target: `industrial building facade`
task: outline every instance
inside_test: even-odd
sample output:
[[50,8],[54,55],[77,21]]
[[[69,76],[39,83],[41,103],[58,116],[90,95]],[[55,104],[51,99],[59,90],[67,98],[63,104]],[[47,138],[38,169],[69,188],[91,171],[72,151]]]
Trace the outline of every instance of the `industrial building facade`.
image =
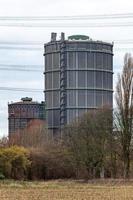
[[112,107],[113,101],[113,82],[112,84],[113,76],[113,46],[112,44],[99,41],[92,41],[89,37],[80,35],[72,36],[68,37],[68,40],[65,40],[64,32],[61,35],[61,39],[56,41],[56,33],[51,33],[51,41],[45,44],[45,54],[44,52],[45,60],[45,90],[46,112],[46,117],[48,124],[48,128],[54,130],[62,128],[66,124],[70,123],[84,113],[92,109],[96,109],[106,105]]
[[9,137],[13,134],[17,132],[18,134],[20,130],[22,130],[27,127],[30,122],[38,119],[44,121],[45,119],[45,103],[43,102],[40,103],[32,101],[32,98],[25,97],[27,98],[22,98],[20,102],[17,102],[8,104],[8,118],[9,122],[8,125],[9,133]]

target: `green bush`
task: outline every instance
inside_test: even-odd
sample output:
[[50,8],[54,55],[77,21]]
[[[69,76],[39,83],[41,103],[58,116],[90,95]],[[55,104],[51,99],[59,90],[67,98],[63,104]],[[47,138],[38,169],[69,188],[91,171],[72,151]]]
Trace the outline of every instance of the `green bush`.
[[10,146],[12,147],[0,148],[0,165],[1,173],[0,171],[1,179],[3,178],[2,173],[6,178],[21,179],[25,179],[25,178],[27,175],[27,171],[30,164],[29,155],[29,151],[26,149],[22,147],[14,146]]

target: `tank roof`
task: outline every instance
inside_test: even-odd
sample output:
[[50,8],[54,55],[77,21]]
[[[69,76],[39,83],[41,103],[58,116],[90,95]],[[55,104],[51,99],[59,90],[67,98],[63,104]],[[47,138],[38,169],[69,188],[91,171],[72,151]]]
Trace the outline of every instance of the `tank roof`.
[[68,40],[90,40],[90,37],[85,35],[72,35],[68,37]]

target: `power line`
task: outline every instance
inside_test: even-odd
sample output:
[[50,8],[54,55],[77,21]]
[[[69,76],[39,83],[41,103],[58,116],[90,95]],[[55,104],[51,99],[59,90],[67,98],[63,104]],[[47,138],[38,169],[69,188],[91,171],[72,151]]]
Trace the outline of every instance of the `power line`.
[[0,26],[3,27],[15,27],[32,28],[54,28],[52,27],[59,28],[81,28],[79,27],[84,28],[96,28],[113,27],[133,27],[133,22],[116,22],[114,23],[53,23],[55,24],[51,23],[52,24],[46,23],[0,23]]
[[[22,69],[16,69],[4,68],[0,68],[0,71],[14,71],[12,72],[16,71],[20,71],[21,73],[21,71],[26,72],[41,72],[42,76],[43,74],[43,70],[30,70],[26,69],[28,70]],[[114,66],[114,70],[116,67],[117,66]],[[119,66],[118,65],[118,67],[119,67]]]
[[40,47],[41,48],[31,47],[17,47],[13,46],[15,47],[7,46],[0,46],[0,50],[1,49],[5,50],[3,49],[8,50],[25,50],[34,51],[38,51],[43,50],[43,46],[42,48]]
[[23,46],[27,45],[31,46],[29,45],[34,46],[34,45],[37,46],[35,45],[39,46],[42,45],[43,47],[44,43],[46,43],[46,40],[45,42],[39,41],[30,41],[32,42],[28,41],[19,41],[21,42],[12,41],[14,42],[10,41],[0,41],[0,45],[25,45]]
[[37,93],[40,92],[38,93],[43,92],[43,89],[39,89],[27,88],[23,88],[9,87],[0,87],[0,90],[9,91],[23,92],[30,92]]
[[6,64],[0,63],[0,66],[4,67],[2,66],[6,67],[10,67],[17,68],[15,67],[24,68],[28,68],[26,67],[35,68],[40,68],[41,67],[42,69],[43,65],[32,65],[34,64],[30,65],[26,65],[14,64]]
[[42,65],[16,65],[4,64],[0,64],[0,70],[3,71],[17,71],[32,72],[43,72],[44,70],[44,66]]
[[25,69],[13,68],[15,69],[11,68],[1,68],[0,66],[0,71],[17,71],[30,72],[43,72],[43,70],[35,70],[29,69]]
[[96,15],[98,14],[94,15],[77,15],[73,16],[75,15],[67,16],[1,16],[0,19],[2,21],[31,21],[50,20],[54,21],[59,20],[94,20],[99,19],[97,20],[102,19],[114,19],[133,18],[133,13],[121,13],[119,14],[106,14]]
[[113,39],[114,43],[121,44],[129,44],[133,43],[133,39],[126,39],[128,40],[122,39],[124,40],[114,40]]
[[[0,41],[0,45],[11,45],[22,46],[20,45],[25,46],[42,46],[43,48],[43,46],[46,42],[47,41],[40,42],[42,41],[30,41],[32,42],[26,41],[17,41],[19,42],[13,41],[14,42],[8,41]],[[104,42],[110,42],[114,41],[113,42],[116,44],[129,44],[133,43],[133,39],[120,39],[122,40],[118,39],[120,40],[116,39],[112,39],[113,40],[111,41],[111,38],[110,40],[104,40]]]
[[[43,51],[43,49],[41,48],[29,47],[31,48],[27,47],[11,47],[7,46],[9,47],[5,46],[0,46],[0,50],[16,50],[29,51]],[[114,45],[114,51],[118,51],[131,50],[133,49],[132,47],[122,48],[124,47],[116,48]]]
[[114,48],[114,51],[130,51],[128,50],[133,51],[133,47],[128,47],[130,48],[126,47],[128,48]]

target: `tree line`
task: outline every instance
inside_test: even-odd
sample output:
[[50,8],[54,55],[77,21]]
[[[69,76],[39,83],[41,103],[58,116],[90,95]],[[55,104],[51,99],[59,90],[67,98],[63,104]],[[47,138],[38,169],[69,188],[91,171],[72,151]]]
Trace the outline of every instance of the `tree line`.
[[125,54],[124,63],[122,72],[118,75],[115,92],[115,102],[114,109],[105,105],[104,107],[88,112],[65,127],[62,131],[61,137],[59,133],[53,140],[45,126],[36,123],[33,129],[26,129],[14,134],[10,139],[6,138],[2,138],[0,141],[0,178],[26,179],[30,180],[39,179],[72,178],[82,178],[86,179],[99,178],[129,178],[133,176],[133,137],[132,139],[133,133],[133,57],[129,54]]

